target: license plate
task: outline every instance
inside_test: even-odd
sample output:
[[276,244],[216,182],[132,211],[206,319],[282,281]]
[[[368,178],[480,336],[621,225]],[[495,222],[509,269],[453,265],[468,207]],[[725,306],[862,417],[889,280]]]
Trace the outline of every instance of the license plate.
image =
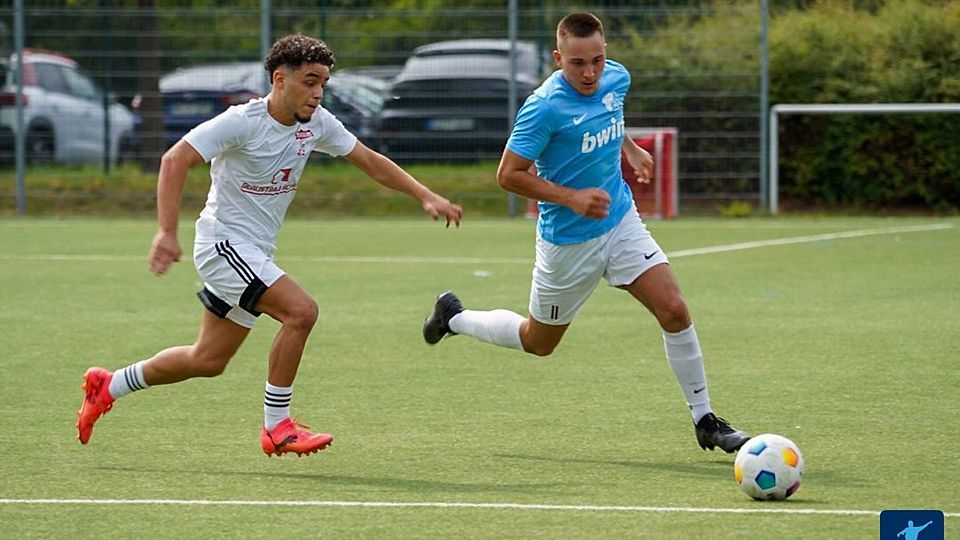
[[432,119],[427,122],[427,131],[470,131],[475,129],[475,120],[472,118],[439,118],[437,119]]
[[214,112],[212,103],[208,102],[188,102],[186,103],[175,103],[171,105],[170,114],[174,116],[211,116]]

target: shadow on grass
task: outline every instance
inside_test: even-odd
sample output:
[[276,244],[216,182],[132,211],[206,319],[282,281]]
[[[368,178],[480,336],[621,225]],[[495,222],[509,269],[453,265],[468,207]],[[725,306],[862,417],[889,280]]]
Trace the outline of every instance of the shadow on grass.
[[[643,469],[678,475],[732,480],[733,456],[729,460],[717,459],[700,464],[680,463],[673,462],[667,463],[646,462],[637,460],[600,460],[576,458],[561,458],[513,454],[495,454],[494,457],[505,459],[573,464],[606,465]],[[810,483],[860,489],[874,485],[868,481],[849,474],[843,474],[833,470],[822,470],[813,475],[805,474],[803,484]],[[785,502],[818,505],[831,504],[829,500],[807,498],[801,494]],[[767,505],[770,501],[756,501]],[[785,501],[777,501],[781,504]]]
[[575,464],[608,465],[645,469],[668,473],[713,478],[732,478],[732,456],[730,461],[722,460],[714,460],[700,464],[680,463],[675,462],[663,463],[648,462],[637,460],[602,460],[575,458],[561,458],[512,454],[495,454],[495,457],[507,459]]
[[138,474],[152,473],[168,475],[172,474],[247,477],[253,478],[305,480],[348,486],[357,486],[392,489],[414,492],[431,491],[445,493],[529,493],[534,494],[564,489],[568,486],[558,483],[506,484],[446,482],[418,479],[365,477],[338,475],[299,473],[277,473],[261,471],[215,470],[190,470],[177,468],[163,469],[156,468],[150,469],[131,467],[99,466],[94,469],[112,472],[122,472]]

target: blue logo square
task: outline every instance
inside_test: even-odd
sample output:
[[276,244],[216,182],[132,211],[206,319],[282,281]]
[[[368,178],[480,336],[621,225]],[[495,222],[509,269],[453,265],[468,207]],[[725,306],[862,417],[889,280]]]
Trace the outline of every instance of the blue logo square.
[[942,511],[936,510],[883,510],[880,515],[880,540],[944,540],[944,516]]

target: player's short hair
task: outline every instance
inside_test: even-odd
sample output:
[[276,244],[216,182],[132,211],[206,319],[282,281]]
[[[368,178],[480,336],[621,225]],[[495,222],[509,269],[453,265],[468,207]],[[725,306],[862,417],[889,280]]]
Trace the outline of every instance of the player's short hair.
[[299,33],[285,36],[279,39],[273,44],[264,61],[264,67],[271,76],[276,69],[285,66],[296,69],[305,64],[318,63],[333,68],[335,61],[334,54],[323,41]]
[[558,43],[570,36],[581,38],[589,37],[598,31],[603,37],[604,33],[603,25],[600,19],[592,13],[582,12],[567,14],[559,23],[557,27],[557,39]]

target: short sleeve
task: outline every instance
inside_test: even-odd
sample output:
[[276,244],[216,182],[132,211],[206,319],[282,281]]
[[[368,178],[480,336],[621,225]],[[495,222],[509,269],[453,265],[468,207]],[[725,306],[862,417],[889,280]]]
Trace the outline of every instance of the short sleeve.
[[231,108],[217,116],[200,124],[184,135],[183,139],[193,147],[203,158],[205,162],[209,162],[214,158],[233,148],[240,146],[249,134],[249,122],[247,117]]
[[625,98],[627,94],[630,89],[632,82],[632,77],[629,71],[623,67],[624,79],[621,84],[621,88],[620,92],[621,98],[625,105],[626,100]]
[[507,149],[525,159],[535,161],[540,155],[552,137],[552,129],[550,121],[550,108],[547,101],[534,94],[528,97],[518,113],[514,127],[507,143]]
[[318,109],[316,121],[320,122],[320,127],[321,135],[313,151],[323,152],[334,157],[344,156],[352,152],[356,145],[357,141],[357,137],[345,128],[340,120],[328,111],[324,109]]

